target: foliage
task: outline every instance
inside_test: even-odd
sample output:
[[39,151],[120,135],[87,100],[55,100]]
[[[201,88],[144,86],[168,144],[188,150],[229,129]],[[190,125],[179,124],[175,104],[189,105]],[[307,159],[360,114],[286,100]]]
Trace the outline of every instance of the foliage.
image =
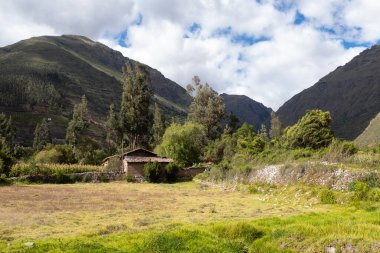
[[160,163],[156,162],[149,162],[144,165],[144,175],[145,179],[149,182],[158,182],[160,178],[161,170],[160,172],[161,168]]
[[261,136],[256,135],[254,131],[254,127],[253,126],[246,123],[245,123],[237,130],[236,134],[237,138],[237,146],[238,152],[247,153],[253,155],[255,155],[263,151],[265,147],[265,139]]
[[12,119],[11,117],[7,117],[4,113],[0,113],[0,150],[2,150],[7,153],[11,153],[13,149],[14,135],[14,131],[12,123]]
[[279,138],[282,135],[283,129],[284,128],[282,123],[279,118],[276,114],[277,113],[273,112],[271,113],[270,128],[269,135],[271,139]]
[[305,148],[309,147],[315,149],[328,146],[332,142],[333,138],[331,127],[331,122],[332,120],[329,112],[324,112],[320,110],[310,110],[294,125],[286,129],[285,130],[285,139],[289,147],[294,148]]
[[180,166],[175,163],[169,163],[165,168],[165,174],[167,182],[176,182],[177,178],[177,175],[179,171],[180,167]]
[[48,123],[45,118],[39,123],[37,123],[34,133],[33,148],[38,151],[39,150],[43,149],[48,143],[51,143],[51,137],[49,128]]
[[117,155],[108,158],[108,163],[105,169],[106,171],[119,173],[122,172],[123,168],[122,169],[123,163],[122,165],[122,160],[119,155]]
[[106,138],[107,150],[108,154],[111,154],[116,151],[117,144],[118,126],[118,121],[116,116],[114,104],[111,104],[109,108],[107,119],[105,123],[106,131]]
[[182,167],[185,167],[201,161],[202,156],[206,142],[206,138],[205,129],[202,125],[190,122],[188,122],[183,125],[173,123],[167,128],[163,137],[162,143],[156,147],[156,151],[161,155],[169,157],[173,159],[176,163]]
[[198,76],[194,76],[193,81],[193,85],[188,85],[188,90],[196,92],[194,99],[190,106],[189,111],[188,119],[193,122],[201,124],[205,127],[206,134],[209,139],[214,140],[219,136],[222,131],[221,121],[225,116],[225,106],[223,100],[207,83],[202,85]]
[[38,164],[33,162],[27,163],[20,162],[22,163],[17,163],[13,165],[10,172],[10,176],[15,177],[24,176],[53,175],[61,173],[66,174],[74,173],[91,172],[99,172],[103,171],[103,167],[99,166],[90,165],[70,164]]
[[35,155],[34,159],[36,163],[59,163],[61,155],[62,155],[57,149],[53,148],[48,150],[43,150],[39,152]]
[[134,149],[139,146],[147,146],[150,138],[149,134],[152,126],[152,115],[149,108],[152,100],[152,92],[147,85],[149,78],[148,73],[142,65],[138,64],[134,69],[129,65],[123,68],[123,89],[121,106],[120,117],[120,124],[123,138],[125,134],[128,140],[130,149]]
[[325,157],[329,160],[336,162],[344,160],[344,159],[357,153],[358,152],[358,148],[356,146],[354,142],[342,141],[334,138],[328,149],[328,151]]
[[238,129],[240,121],[238,117],[232,112],[229,113],[227,124],[224,130],[224,134],[233,134]]
[[5,174],[0,174],[0,186],[4,185],[8,185],[11,184],[11,183]]
[[82,98],[81,103],[75,105],[73,111],[73,115],[71,120],[68,125],[66,135],[66,139],[69,144],[74,146],[75,147],[78,143],[84,131],[86,131],[89,127],[88,111],[87,106],[87,100],[85,95],[83,95]]
[[358,201],[367,200],[370,189],[366,183],[358,181],[355,181],[353,185],[354,195],[352,196],[352,200],[354,201]]
[[334,192],[330,190],[326,189],[325,189],[321,192],[320,196],[320,200],[322,204],[336,204],[336,198]]
[[160,142],[161,143],[163,135],[165,131],[165,120],[164,115],[163,115],[161,110],[157,104],[156,102],[155,106],[154,117],[154,122],[152,128],[152,130],[153,146],[157,146]]
[[98,142],[97,142],[91,138],[87,137],[82,137],[77,145],[77,147],[75,150],[75,156],[78,162],[82,164],[94,164],[92,165],[100,164],[101,162],[107,155],[106,151],[102,150]]
[[0,151],[0,175],[5,174],[3,175],[8,176],[10,172],[11,168],[14,163],[14,160],[11,155],[10,155],[6,153],[1,150]]

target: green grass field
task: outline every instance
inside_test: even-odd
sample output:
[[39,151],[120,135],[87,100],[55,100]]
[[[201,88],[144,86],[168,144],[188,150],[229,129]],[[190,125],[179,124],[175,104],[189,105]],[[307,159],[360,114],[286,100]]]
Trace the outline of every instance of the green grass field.
[[[373,202],[361,202],[353,204],[346,202],[328,205],[320,203],[319,196],[320,188],[314,187],[296,186],[277,188],[265,188],[253,194],[246,186],[214,185],[194,182],[171,184],[158,184],[114,182],[115,183],[51,185],[17,185],[0,187],[0,252],[325,252],[327,247],[335,247],[338,252],[380,252],[380,204]],[[346,193],[336,193],[339,200],[344,200]]]

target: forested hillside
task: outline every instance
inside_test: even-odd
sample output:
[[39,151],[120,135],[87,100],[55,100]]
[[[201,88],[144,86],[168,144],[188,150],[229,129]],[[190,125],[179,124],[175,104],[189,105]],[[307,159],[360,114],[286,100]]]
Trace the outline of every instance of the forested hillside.
[[[104,45],[81,36],[63,36],[56,37],[48,36],[31,38],[0,49],[0,110],[11,115],[16,127],[17,143],[30,144],[33,138],[33,132],[36,125],[42,118],[50,118],[49,124],[53,139],[64,139],[68,121],[75,103],[78,103],[83,95],[87,96],[90,118],[94,123],[91,132],[95,137],[104,134],[102,123],[106,116],[110,103],[120,106],[122,87],[121,83],[122,75],[122,68],[127,62],[134,66],[137,62],[125,57],[120,53],[109,48]],[[145,65],[150,75],[149,87],[153,90],[155,95],[154,99],[169,117],[185,118],[187,114],[187,108],[192,99],[181,86],[166,78],[158,71]]]

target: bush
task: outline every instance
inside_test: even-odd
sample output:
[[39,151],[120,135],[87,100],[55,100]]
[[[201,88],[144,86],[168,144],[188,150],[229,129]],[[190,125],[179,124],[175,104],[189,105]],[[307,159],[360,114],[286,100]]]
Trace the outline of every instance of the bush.
[[342,141],[336,139],[335,138],[329,147],[328,152],[325,156],[326,159],[336,162],[336,161],[340,161],[345,158],[353,155],[357,153],[358,152],[358,148],[356,146],[354,142]]
[[373,189],[369,191],[368,194],[368,200],[378,202],[380,202],[380,190],[378,189]]
[[43,163],[41,164],[50,163],[58,163],[61,155],[62,155],[61,153],[54,148],[53,148],[49,150],[43,150],[39,152],[36,154],[34,159],[36,163]]
[[122,163],[123,162],[120,156],[113,156],[108,159],[108,164],[105,169],[110,172],[118,173],[122,172],[123,168]]
[[160,178],[160,165],[159,163],[155,161],[156,162],[149,162],[144,165],[144,175],[145,179],[149,182],[158,182]]
[[330,190],[326,189],[325,189],[321,192],[320,196],[320,200],[322,204],[336,204],[336,198],[334,192]]
[[175,182],[177,180],[177,176],[180,166],[175,163],[170,163],[166,166],[165,170],[166,180],[169,182]]
[[10,183],[5,174],[0,174],[0,186],[3,185],[9,185]]
[[369,191],[370,189],[366,183],[358,181],[355,181],[352,187],[354,191],[354,195],[352,196],[352,200],[354,201],[358,201],[367,200]]
[[0,150],[0,175],[3,174],[8,177],[12,166],[14,163],[14,162],[13,158],[9,155],[5,153]]

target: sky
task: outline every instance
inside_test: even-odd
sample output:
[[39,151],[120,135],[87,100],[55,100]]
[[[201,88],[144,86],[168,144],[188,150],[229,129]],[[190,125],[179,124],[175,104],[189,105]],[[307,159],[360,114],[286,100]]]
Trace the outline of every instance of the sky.
[[207,82],[219,93],[246,95],[275,110],[294,95],[317,82],[321,78],[338,67],[346,63],[365,49],[379,42],[380,38],[380,1],[374,0],[182,0],[2,0],[0,4],[0,46],[8,45],[34,36],[72,34],[82,35],[105,44],[131,58],[157,69],[170,79],[185,87],[191,80],[194,75],[198,75],[202,82]]

